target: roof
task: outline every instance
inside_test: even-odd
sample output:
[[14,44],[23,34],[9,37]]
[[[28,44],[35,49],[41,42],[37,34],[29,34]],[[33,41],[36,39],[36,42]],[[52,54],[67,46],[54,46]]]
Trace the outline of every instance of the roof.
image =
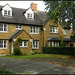
[[57,38],[59,37],[53,36],[49,38],[46,40],[51,41],[60,41],[62,39]]
[[8,40],[11,40],[15,38],[23,31],[25,31],[26,34],[32,39],[34,39],[23,29],[21,30],[19,30],[17,31],[8,38]]
[[70,37],[65,37],[64,36],[63,41],[69,42],[67,41],[72,41]]
[[24,9],[11,7],[12,9],[13,14],[12,12],[12,18],[7,18],[2,16],[2,14],[1,10],[3,7],[4,6],[0,6],[0,22],[3,23],[9,23],[18,24],[31,25],[38,25],[42,26],[43,24],[43,17],[46,18],[46,14],[42,11],[42,12],[40,11],[34,12],[35,17],[34,15],[34,20],[27,20],[23,13],[29,9]]

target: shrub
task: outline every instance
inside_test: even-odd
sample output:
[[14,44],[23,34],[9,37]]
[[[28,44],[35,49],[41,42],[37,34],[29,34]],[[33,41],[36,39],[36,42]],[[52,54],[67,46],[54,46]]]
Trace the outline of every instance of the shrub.
[[7,71],[4,70],[0,70],[0,74],[3,75],[11,75],[11,73]]
[[15,48],[14,51],[14,55],[22,55],[22,54],[19,48]]
[[75,48],[73,47],[44,47],[42,48],[43,52],[44,53],[51,54],[55,54],[68,55],[74,55],[75,53]]
[[32,50],[30,54],[33,55],[35,54]]
[[23,55],[31,55],[26,51],[24,51]]

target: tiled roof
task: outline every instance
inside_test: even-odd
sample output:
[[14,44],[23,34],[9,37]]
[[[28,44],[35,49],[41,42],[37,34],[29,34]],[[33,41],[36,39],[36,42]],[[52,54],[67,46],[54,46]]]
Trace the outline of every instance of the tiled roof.
[[53,36],[49,38],[46,40],[51,41],[60,41],[62,39],[57,38],[59,37]]
[[18,24],[31,25],[41,25],[42,26],[43,25],[43,21],[42,20],[46,18],[46,16],[45,12],[41,11],[43,12],[39,11],[35,12],[34,13],[35,17],[34,15],[34,20],[27,20],[25,16],[24,17],[24,12],[28,10],[26,9],[24,9],[11,7],[12,9],[12,18],[7,18],[2,16],[2,14],[1,10],[3,7],[4,6],[0,6],[0,22],[8,23],[12,23],[15,24],[13,23]]

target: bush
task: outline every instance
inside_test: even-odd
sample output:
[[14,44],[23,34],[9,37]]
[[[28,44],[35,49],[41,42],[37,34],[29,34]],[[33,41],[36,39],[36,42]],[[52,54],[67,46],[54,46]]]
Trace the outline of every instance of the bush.
[[30,54],[33,55],[35,54],[32,50]]
[[31,55],[26,51],[24,51],[23,55],[27,56],[25,55]]
[[7,71],[4,70],[0,70],[0,74],[3,75],[11,75],[11,73]]
[[19,48],[15,48],[14,51],[14,55],[22,55],[22,54]]
[[43,53],[51,54],[55,54],[68,55],[75,55],[75,47],[42,47]]

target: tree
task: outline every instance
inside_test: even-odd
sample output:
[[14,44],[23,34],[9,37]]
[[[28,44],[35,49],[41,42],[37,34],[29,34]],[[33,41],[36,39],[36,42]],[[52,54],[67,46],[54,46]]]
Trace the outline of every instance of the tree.
[[73,1],[68,1],[70,0],[65,1],[61,0],[60,1],[56,1],[44,0],[44,2],[46,6],[45,10],[46,9],[47,10],[47,14],[49,17],[49,19],[53,20],[54,24],[59,22],[57,21],[59,21],[60,25],[64,25],[64,27],[70,27],[72,23],[73,27],[75,26],[75,2]]

